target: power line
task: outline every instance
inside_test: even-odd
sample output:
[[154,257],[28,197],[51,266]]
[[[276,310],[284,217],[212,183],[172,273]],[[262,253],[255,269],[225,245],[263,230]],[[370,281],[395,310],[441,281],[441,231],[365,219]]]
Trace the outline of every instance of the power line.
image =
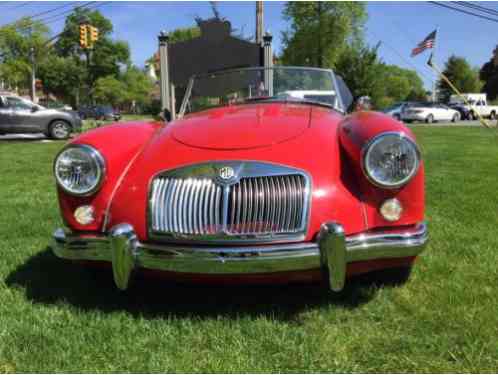
[[[15,6],[10,7],[4,10],[11,10],[18,9],[27,5],[31,4],[31,2],[22,2],[24,3],[13,5]],[[10,4],[5,4],[8,5]]]
[[65,4],[48,10],[38,13],[34,15],[28,16],[26,17],[33,19],[43,15],[51,13],[61,9],[69,6],[71,5],[73,5],[69,2]]
[[461,13],[465,13],[465,14],[474,16],[479,18],[488,20],[493,22],[498,23],[498,19],[489,17],[468,11],[463,9],[457,8],[447,5],[446,4],[434,1],[429,1],[431,4],[450,9]]
[[[67,29],[69,30],[64,30],[61,32],[53,36],[49,39],[46,41],[46,45],[48,45],[52,42],[58,38],[71,30]],[[92,8],[89,7],[85,9],[96,9],[105,5],[108,5],[113,2],[111,1],[107,1],[103,2],[99,2],[98,4],[92,6]],[[57,21],[52,21],[55,22]]]
[[73,8],[63,12],[49,16],[45,18],[34,20],[25,26],[18,28],[19,31],[26,31],[30,29],[36,22],[40,22],[46,25],[56,22],[67,17],[67,15],[73,12],[77,9],[93,9],[100,6],[105,5],[105,2],[99,3],[92,5],[96,1],[91,1],[79,6],[76,6]]
[[483,13],[495,16],[498,16],[498,11],[494,9],[489,8],[469,2],[465,1],[451,1],[451,2],[464,7],[479,11]]
[[[38,17],[43,14],[46,14],[57,9],[54,9],[36,14],[34,15],[21,17],[24,18],[28,18],[32,20],[29,24],[19,29],[20,30],[29,29],[36,22],[40,22],[44,23],[52,19],[72,12],[77,9],[86,7],[91,4],[95,3],[95,1],[91,1],[82,5],[76,6],[71,9],[39,19],[33,19],[34,17]],[[1,27],[11,26],[15,26],[15,25],[19,20],[0,26]],[[59,7],[56,8],[59,9],[71,4],[67,4]]]

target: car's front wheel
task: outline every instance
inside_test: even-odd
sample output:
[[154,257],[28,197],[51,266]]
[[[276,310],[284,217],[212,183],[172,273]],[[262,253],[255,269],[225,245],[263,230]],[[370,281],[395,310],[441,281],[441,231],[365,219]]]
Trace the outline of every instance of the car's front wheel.
[[434,122],[434,116],[431,114],[429,114],[426,119],[426,123],[429,123],[430,124]]
[[59,120],[55,120],[57,121],[52,122],[49,128],[49,137],[55,139],[60,140],[68,139],[71,133],[71,125],[65,121]]
[[460,117],[459,114],[454,114],[453,119],[452,117],[452,122],[454,123],[458,121],[459,121]]

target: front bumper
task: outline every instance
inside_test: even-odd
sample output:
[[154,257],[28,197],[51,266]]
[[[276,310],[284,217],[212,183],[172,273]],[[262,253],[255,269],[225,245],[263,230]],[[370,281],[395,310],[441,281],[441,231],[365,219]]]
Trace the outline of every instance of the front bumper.
[[89,234],[74,234],[63,229],[58,229],[54,232],[52,249],[59,258],[77,260],[111,261],[115,284],[121,290],[127,289],[134,268],[140,268],[183,273],[228,275],[232,274],[255,274],[291,271],[303,271],[321,268],[328,277],[330,288],[335,291],[341,291],[345,284],[347,264],[352,262],[379,259],[408,257],[418,255],[424,248],[428,240],[428,231],[425,222],[413,226],[380,232],[370,232],[346,237],[342,225],[335,223],[323,224],[316,242],[259,246],[217,247],[209,246],[177,245],[140,243],[132,226],[128,224],[121,224],[112,228],[108,236]]

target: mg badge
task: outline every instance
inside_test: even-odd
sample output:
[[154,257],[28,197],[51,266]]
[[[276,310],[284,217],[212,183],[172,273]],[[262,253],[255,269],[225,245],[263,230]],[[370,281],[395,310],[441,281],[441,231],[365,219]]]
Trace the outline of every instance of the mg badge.
[[233,168],[229,166],[224,166],[219,169],[219,177],[223,180],[229,180],[235,176],[235,172]]

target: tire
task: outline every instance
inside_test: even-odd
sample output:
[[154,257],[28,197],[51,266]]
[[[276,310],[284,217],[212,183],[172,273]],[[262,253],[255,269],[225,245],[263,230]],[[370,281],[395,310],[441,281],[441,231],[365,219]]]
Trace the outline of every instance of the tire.
[[454,114],[453,118],[452,118],[451,122],[456,123],[458,120],[459,122],[460,116],[459,114]]
[[496,115],[495,111],[492,111],[490,114],[490,119],[492,120],[496,119]]
[[67,122],[62,120],[55,120],[50,124],[49,129],[49,137],[53,139],[60,140],[64,140],[69,138],[71,133],[72,129],[71,125]]
[[426,119],[426,123],[430,124],[434,122],[434,116],[431,114],[429,114]]

